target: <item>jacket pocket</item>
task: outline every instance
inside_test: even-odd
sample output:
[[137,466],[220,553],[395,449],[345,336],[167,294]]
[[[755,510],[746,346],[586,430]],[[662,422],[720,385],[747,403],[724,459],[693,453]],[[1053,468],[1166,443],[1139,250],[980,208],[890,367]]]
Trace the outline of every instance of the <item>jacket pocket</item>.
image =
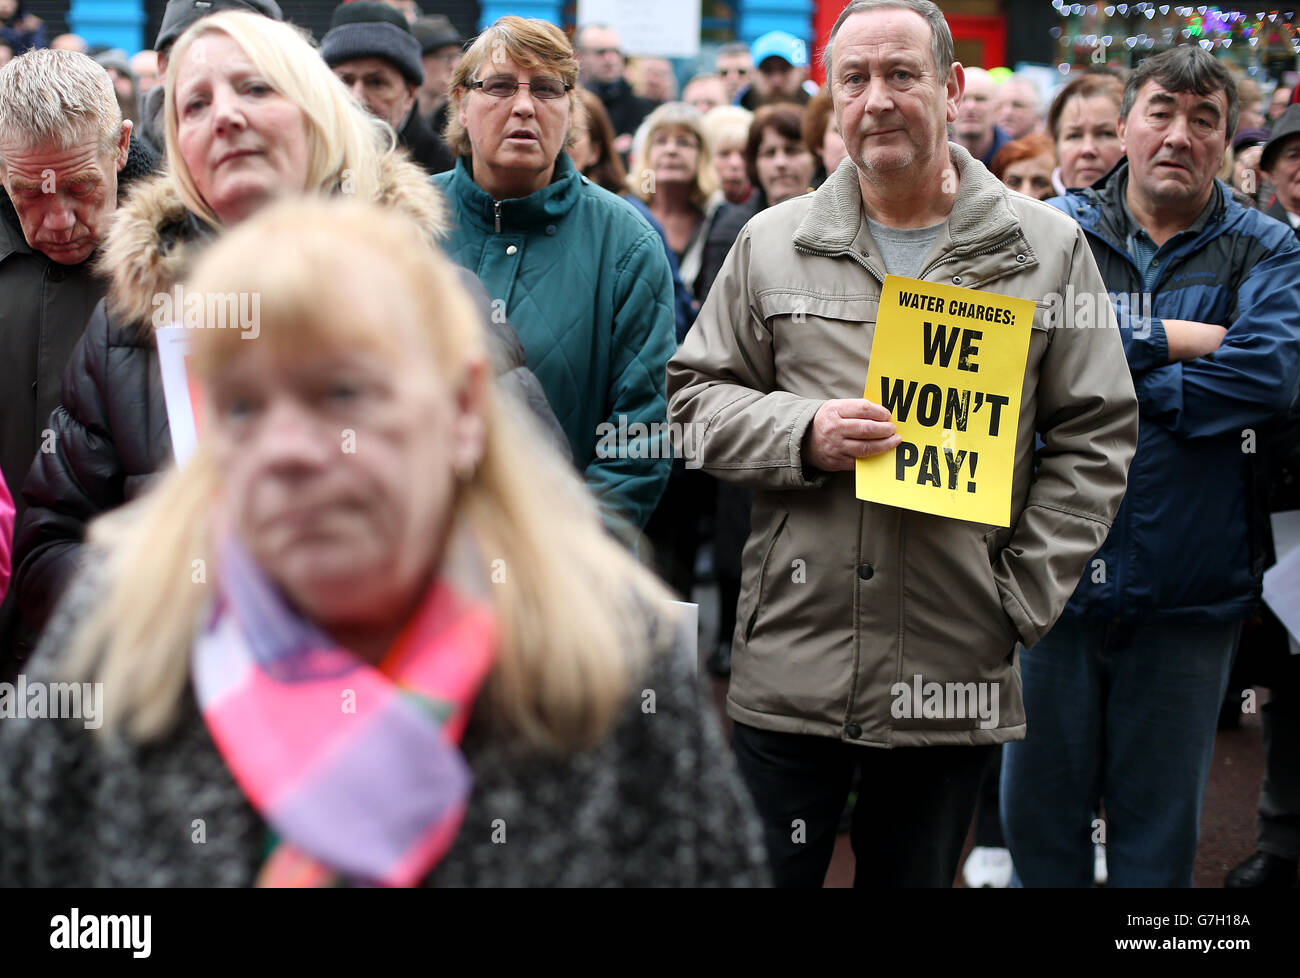
[[995,527],[987,532],[984,536],[985,547],[988,558],[988,572],[994,591],[998,599],[998,608],[1009,636],[1013,641],[1013,647],[1007,658],[1008,663],[1014,658],[1015,650],[1014,645],[1019,643],[1020,638],[1017,626],[1001,605],[1001,594],[994,571],[994,567],[1014,531],[1014,526],[1008,527]]
[[760,564],[755,585],[755,596],[752,608],[746,620],[744,636],[746,643],[749,642],[761,611],[764,593],[764,585],[767,577],[768,567],[772,554],[781,535],[785,529],[789,516],[788,511],[783,513],[764,550],[763,557]]

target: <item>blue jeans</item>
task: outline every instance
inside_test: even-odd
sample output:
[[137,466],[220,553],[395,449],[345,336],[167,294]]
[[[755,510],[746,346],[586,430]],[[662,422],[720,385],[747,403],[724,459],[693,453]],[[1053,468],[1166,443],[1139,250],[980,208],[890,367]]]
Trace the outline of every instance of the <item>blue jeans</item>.
[[1238,639],[1239,623],[1153,623],[1140,625],[1062,620],[1035,648],[1020,651],[1028,738],[1005,745],[1001,787],[1002,823],[1020,882],[1029,887],[1092,887],[1094,820],[1104,806],[1109,885],[1115,887],[1191,887],[1202,802],[1214,748],[1216,725]]

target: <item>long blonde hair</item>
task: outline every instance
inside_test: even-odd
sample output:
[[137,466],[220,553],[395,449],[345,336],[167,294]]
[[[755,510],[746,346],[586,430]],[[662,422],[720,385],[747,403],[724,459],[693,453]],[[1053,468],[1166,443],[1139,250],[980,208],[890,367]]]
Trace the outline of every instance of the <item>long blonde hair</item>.
[[220,226],[221,221],[200,194],[179,148],[179,119],[175,96],[177,74],[195,40],[221,33],[238,45],[270,87],[302,110],[308,130],[307,190],[327,193],[340,189],[368,200],[378,196],[381,184],[380,158],[396,145],[393,130],[359,106],[299,28],[249,11],[227,10],[198,20],[176,42],[168,60],[164,104],[166,155],[170,171],[184,205],[212,226]]
[[639,128],[634,140],[633,159],[628,171],[627,186],[639,199],[648,204],[654,199],[654,181],[646,176],[654,173],[648,162],[653,136],[661,129],[679,129],[691,133],[696,139],[699,145],[695,175],[689,198],[691,203],[702,212],[707,208],[710,198],[721,188],[713,162],[712,148],[706,137],[700,113],[692,106],[683,102],[670,102],[659,106],[648,115]]
[[[489,394],[483,409],[486,443],[480,467],[458,490],[451,524],[470,528],[487,560],[500,558],[507,579],[489,589],[502,634],[498,660],[485,692],[490,721],[503,723],[525,744],[545,749],[572,750],[596,743],[611,727],[652,648],[651,632],[669,623],[668,592],[603,530],[595,506],[572,469],[542,444],[534,428]],[[462,383],[470,364],[486,355],[482,321],[446,259],[429,246],[405,217],[359,200],[301,199],[270,205],[219,238],[202,257],[186,290],[200,294],[252,293],[261,295],[261,334],[256,340],[288,353],[306,348],[347,349],[358,344],[391,346],[391,341],[341,315],[345,263],[375,257],[391,266],[420,315],[429,343],[402,356],[432,356],[436,373],[454,390]],[[222,479],[212,454],[201,438],[197,452],[184,466],[170,471],[142,498],[93,522],[88,541],[105,549],[104,586],[67,648],[70,673],[105,683],[105,730],[123,729],[140,741],[160,737],[169,729],[187,692],[192,641],[212,597],[211,584],[220,574],[213,544]],[[238,330],[209,328],[193,331],[193,368],[201,382],[248,348]]]

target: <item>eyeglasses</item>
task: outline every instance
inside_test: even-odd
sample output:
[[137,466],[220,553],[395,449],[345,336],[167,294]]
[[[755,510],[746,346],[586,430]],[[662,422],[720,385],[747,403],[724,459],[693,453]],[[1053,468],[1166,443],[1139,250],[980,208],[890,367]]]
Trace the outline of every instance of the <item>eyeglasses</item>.
[[621,55],[621,49],[616,47],[608,47],[604,48],[584,48],[583,53],[594,56],[603,57],[611,55]]
[[574,86],[564,83],[560,79],[546,78],[535,79],[531,82],[521,82],[511,76],[494,76],[489,78],[470,83],[469,88],[481,90],[486,94],[499,98],[508,98],[514,96],[521,85],[528,87],[535,98],[547,100],[562,98]]

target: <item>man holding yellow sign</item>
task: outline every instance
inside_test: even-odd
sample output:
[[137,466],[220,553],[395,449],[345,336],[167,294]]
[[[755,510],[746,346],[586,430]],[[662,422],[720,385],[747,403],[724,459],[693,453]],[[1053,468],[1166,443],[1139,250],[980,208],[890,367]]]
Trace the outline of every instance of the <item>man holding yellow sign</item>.
[[1106,293],[1079,225],[1049,206],[1008,191],[946,133],[963,95],[964,78],[944,16],[929,0],[853,0],[838,18],[824,54],[836,120],[849,156],[816,192],[764,210],[743,229],[668,374],[671,419],[701,426],[697,455],[705,472],[754,490],[727,705],[738,763],[759,809],[776,881],[785,886],[821,886],[854,770],[861,770],[863,788],[852,826],[857,886],[949,886],[953,881],[982,771],[997,745],[1026,736],[1016,644],[1033,645],[1051,628],[1119,506],[1137,433],[1136,399],[1110,303],[1086,330],[1045,316],[1054,296]]

